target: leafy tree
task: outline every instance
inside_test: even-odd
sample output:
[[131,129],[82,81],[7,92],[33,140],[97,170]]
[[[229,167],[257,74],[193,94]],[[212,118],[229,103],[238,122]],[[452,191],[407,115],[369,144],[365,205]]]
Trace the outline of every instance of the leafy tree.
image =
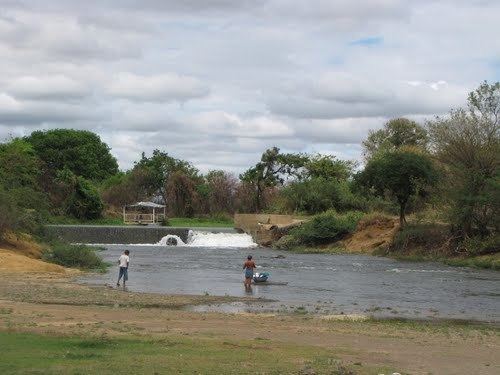
[[111,155],[109,147],[102,141],[98,135],[89,131],[69,129],[56,129],[44,131],[36,131],[24,139],[30,143],[37,154],[49,171],[55,171],[67,168],[76,175],[94,181],[101,181],[110,176],[118,172],[118,167],[116,159]]
[[317,177],[302,181],[293,182],[282,189],[278,204],[282,205],[280,211],[301,213],[316,214],[331,209],[341,212],[352,210],[365,209],[367,202],[363,197],[357,196],[351,191],[351,187],[349,182],[345,180],[327,179],[321,177]]
[[140,161],[136,164],[136,168],[142,168],[145,173],[145,193],[150,197],[161,196],[165,202],[167,200],[167,194],[165,189],[166,183],[171,175],[176,172],[180,172],[190,178],[199,179],[199,171],[193,166],[189,162],[171,157],[165,152],[156,149],[153,152],[151,157],[146,157],[145,153],[143,153]]
[[208,172],[205,178],[206,184],[208,188],[207,200],[208,204],[208,209],[211,214],[231,213],[234,212],[234,203],[237,182],[236,178],[232,175],[222,170],[213,170]]
[[147,193],[147,189],[151,180],[150,175],[147,169],[140,167],[136,167],[125,173],[122,172],[115,175],[104,181],[101,190],[101,194],[103,201],[107,204],[116,208],[120,208],[125,205],[134,203],[140,201],[150,199],[151,195]]
[[240,180],[253,186],[256,211],[260,211],[262,208],[264,190],[269,187],[273,187],[279,184],[283,184],[286,179],[295,176],[300,177],[301,169],[307,161],[307,157],[301,154],[282,154],[277,146],[267,150],[262,154],[261,161],[247,171],[240,175]]
[[384,128],[376,131],[370,131],[367,139],[363,141],[364,155],[365,159],[368,160],[379,152],[396,150],[404,146],[411,146],[423,149],[427,149],[428,137],[426,129],[414,121],[404,118],[397,118],[388,121],[384,126]]
[[11,189],[22,187],[30,187],[35,188],[37,185],[37,179],[40,174],[40,161],[32,147],[28,142],[18,138],[6,143],[0,145],[0,179],[5,187]]
[[498,231],[498,218],[500,214],[500,204],[497,190],[500,178],[500,125],[499,121],[500,103],[500,82],[490,85],[485,81],[478,89],[470,93],[468,99],[468,109],[453,110],[446,118],[439,117],[428,123],[432,144],[432,148],[438,159],[442,164],[442,169],[447,177],[446,181],[445,196],[451,205],[450,218],[458,232],[465,237],[471,236],[477,233],[483,236],[487,236],[494,226]]
[[339,160],[334,156],[317,154],[307,159],[304,164],[305,176],[307,178],[321,178],[327,180],[334,179],[339,180],[347,180],[351,175],[356,163],[352,161]]
[[73,172],[68,169],[63,169],[58,173],[57,178],[58,182],[66,186],[66,189],[69,194],[68,195],[65,202],[65,209],[67,213],[79,219],[87,220],[101,218],[104,207],[98,191],[91,182],[80,176],[76,176]]
[[403,150],[383,153],[371,159],[367,164],[365,168],[357,177],[358,183],[373,190],[376,195],[383,196],[388,193],[395,198],[400,207],[400,223],[402,227],[406,224],[405,211],[408,201],[412,196],[435,183],[437,174],[431,160],[423,154],[416,153]]
[[198,194],[196,188],[196,183],[193,178],[180,171],[174,171],[169,177],[166,183],[165,189],[168,200],[168,207],[173,215],[181,217],[193,217],[198,204]]

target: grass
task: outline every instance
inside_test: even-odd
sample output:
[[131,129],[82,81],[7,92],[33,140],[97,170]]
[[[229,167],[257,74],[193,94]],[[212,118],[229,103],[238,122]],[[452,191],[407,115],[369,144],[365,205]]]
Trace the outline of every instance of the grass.
[[251,374],[313,373],[318,374],[358,374],[379,373],[385,370],[357,366],[356,372],[338,361],[332,351],[311,346],[292,345],[260,340],[240,340],[236,341],[213,338],[194,338],[175,336],[165,338],[133,337],[110,338],[106,336],[94,337],[42,335],[30,333],[0,332],[0,346],[2,350],[2,361],[0,361],[0,374],[82,374],[86,373],[107,374],[121,373],[126,369],[126,373],[165,374],[228,374],[232,373]]
[[108,217],[98,219],[88,220],[80,220],[72,217],[60,216],[52,216],[49,220],[49,224],[58,225],[117,225],[124,225],[122,218],[118,218]]
[[84,245],[74,245],[66,243],[56,243],[51,246],[50,250],[46,251],[43,255],[43,259],[47,261],[67,267],[78,268],[84,270],[95,270],[104,271],[109,265],[103,261],[101,257],[96,252],[96,248]]
[[[169,226],[180,227],[233,227],[234,224],[232,219],[228,218],[218,217],[213,218],[207,217],[202,217],[200,218],[168,218]],[[122,218],[104,218],[92,220],[79,220],[75,218],[59,216],[50,217],[49,224],[60,225],[114,225],[124,225]]]
[[233,220],[228,218],[169,218],[168,220],[170,226],[179,227],[224,227],[233,228],[234,224]]

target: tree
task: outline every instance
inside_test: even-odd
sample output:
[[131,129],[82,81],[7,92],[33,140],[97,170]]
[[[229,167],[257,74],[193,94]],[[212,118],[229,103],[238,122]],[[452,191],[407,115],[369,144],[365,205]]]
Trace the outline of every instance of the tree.
[[27,142],[18,138],[6,143],[0,145],[0,179],[5,188],[12,189],[22,187],[27,187],[36,188],[37,184],[37,180],[40,174],[40,161],[31,145]]
[[406,222],[405,211],[409,198],[428,186],[432,186],[436,181],[436,171],[430,158],[422,154],[401,150],[395,151],[382,153],[371,159],[367,164],[365,168],[357,177],[358,183],[374,191],[375,195],[384,196],[388,193],[395,198],[400,207],[400,225],[404,226]]
[[500,102],[500,82],[490,85],[485,81],[479,88],[469,94],[467,109],[452,110],[446,118],[439,117],[428,123],[432,149],[438,159],[447,178],[446,192],[445,196],[451,205],[450,217],[455,229],[462,237],[468,237],[477,233],[483,236],[488,235],[494,226],[498,231],[498,217],[500,213],[499,195],[495,191],[499,184],[500,176],[499,168],[500,162],[500,126],[499,122]]
[[212,170],[207,173],[205,179],[208,190],[208,194],[207,199],[209,212],[212,214],[230,213],[234,212],[234,203],[237,181],[234,176],[222,170]]
[[198,194],[196,190],[196,183],[192,178],[181,171],[176,171],[171,174],[166,182],[165,190],[166,192],[168,207],[172,214],[179,217],[192,217],[195,213],[198,202]]
[[321,178],[327,180],[335,179],[339,181],[348,179],[352,174],[352,172],[356,165],[356,163],[352,161],[338,160],[335,156],[317,154],[310,157],[304,162],[305,178]]
[[96,219],[101,217],[104,206],[97,190],[92,183],[81,176],[77,176],[67,168],[60,171],[57,176],[57,181],[64,186],[67,193],[67,197],[65,201],[65,211],[76,218],[88,220],[91,219]]
[[167,182],[172,173],[179,172],[193,179],[199,179],[199,171],[193,166],[189,162],[172,157],[165,152],[156,149],[153,152],[151,157],[148,157],[143,153],[140,161],[136,164],[135,168],[142,168],[147,176],[145,180],[145,192],[150,197],[160,196],[166,203],[167,195],[165,188]]
[[286,179],[294,176],[299,178],[302,168],[308,159],[305,155],[299,154],[282,154],[277,146],[267,150],[262,154],[261,161],[247,171],[240,175],[240,180],[253,186],[254,192],[255,206],[257,211],[261,211],[264,191],[266,188],[273,187],[279,184],[283,184]]
[[30,143],[40,159],[44,162],[45,166],[48,170],[53,172],[67,168],[76,175],[94,181],[101,181],[110,176],[118,172],[118,167],[116,159],[111,155],[109,147],[102,141],[98,135],[89,131],[68,129],[56,129],[44,131],[36,131],[24,139]]
[[425,149],[427,148],[428,141],[428,137],[426,129],[414,121],[404,118],[397,118],[388,121],[384,126],[384,128],[376,131],[370,131],[368,137],[363,143],[364,152],[363,153],[366,160],[368,160],[379,152],[396,150],[404,146],[410,146]]

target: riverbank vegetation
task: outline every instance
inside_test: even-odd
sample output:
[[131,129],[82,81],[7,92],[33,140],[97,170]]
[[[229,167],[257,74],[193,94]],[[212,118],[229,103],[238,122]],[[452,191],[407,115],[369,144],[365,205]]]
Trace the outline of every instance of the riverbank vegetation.
[[488,256],[499,251],[500,201],[500,83],[490,84],[485,82],[468,95],[466,107],[452,110],[448,115],[430,120],[423,124],[404,118],[391,119],[380,129],[369,133],[363,144],[363,162],[341,160],[331,155],[282,152],[277,146],[263,152],[260,161],[237,176],[221,169],[202,173],[188,161],[175,158],[164,150],[155,150],[150,154],[143,153],[130,170],[120,171],[109,147],[94,132],[66,129],[36,131],[26,137],[7,140],[0,145],[0,235],[9,232],[26,232],[42,237],[44,223],[86,223],[119,225],[123,205],[144,201],[167,202],[167,219],[164,224],[175,226],[230,226],[233,213],[276,213],[312,216],[311,220],[290,232],[280,243],[283,248],[294,245],[342,247],[336,242],[343,241],[357,231],[360,218],[369,214],[399,216],[399,228],[391,246],[384,244],[378,251],[396,256],[414,252],[460,259],[475,256]]

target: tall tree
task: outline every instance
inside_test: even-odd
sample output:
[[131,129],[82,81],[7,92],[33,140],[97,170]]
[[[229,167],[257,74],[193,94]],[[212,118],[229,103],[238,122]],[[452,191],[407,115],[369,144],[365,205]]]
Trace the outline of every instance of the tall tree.
[[110,176],[118,172],[118,167],[116,159],[111,155],[109,147],[102,141],[98,135],[89,131],[66,129],[56,129],[44,131],[36,131],[24,139],[31,144],[39,157],[44,163],[50,173],[67,168],[76,175],[94,181],[101,181]]
[[256,165],[240,175],[240,180],[253,186],[255,203],[257,211],[261,211],[264,191],[266,188],[273,187],[279,184],[283,184],[286,179],[294,176],[296,177],[300,176],[301,170],[308,159],[305,155],[288,153],[283,155],[276,146],[267,150],[263,153],[260,161]]
[[428,142],[428,137],[426,129],[414,121],[404,118],[397,118],[388,121],[381,130],[374,131],[370,131],[368,137],[363,143],[363,149],[364,158],[368,160],[379,152],[396,150],[404,146],[411,146],[423,149],[426,149]]
[[410,197],[416,194],[418,190],[432,185],[436,182],[436,172],[431,159],[423,154],[400,150],[390,152],[386,152],[378,155],[369,160],[365,168],[358,176],[358,182],[362,185],[374,190],[375,195],[384,196],[388,193],[397,201],[400,207],[400,225],[404,226],[406,222],[405,212],[408,201]]
[[428,123],[431,139],[432,149],[440,162],[447,177],[446,196],[452,208],[450,215],[451,221],[459,233],[465,237],[478,233],[483,236],[488,234],[494,225],[498,231],[498,218],[500,214],[500,204],[496,190],[500,184],[500,124],[499,120],[500,106],[500,83],[490,84],[483,82],[478,89],[470,93],[468,99],[468,108],[451,111],[448,117],[439,117]]
[[171,175],[176,172],[180,172],[190,178],[199,179],[199,171],[187,161],[177,159],[160,150],[155,149],[150,157],[146,157],[144,152],[139,162],[137,163],[135,168],[142,168],[148,177],[145,181],[146,194],[151,198],[157,196],[161,196],[165,203],[168,200],[167,193],[165,189],[166,183]]

